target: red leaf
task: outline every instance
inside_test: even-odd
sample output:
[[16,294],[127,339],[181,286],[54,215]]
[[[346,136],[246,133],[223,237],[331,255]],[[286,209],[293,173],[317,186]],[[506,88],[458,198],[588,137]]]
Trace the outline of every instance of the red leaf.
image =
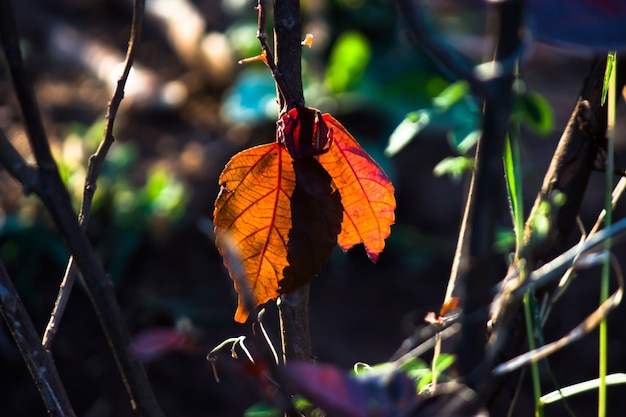
[[[241,284],[245,282],[253,296],[256,305],[262,304],[284,293],[290,292],[310,281],[327,261],[336,242],[340,230],[342,210],[339,193],[333,189],[330,177],[313,157],[294,161],[283,146],[273,143],[252,148],[239,153],[231,159],[220,176],[221,190],[215,203],[214,218],[216,244],[234,281],[239,300],[235,320],[244,323],[249,313],[245,308]],[[238,260],[230,259],[233,251],[237,256]],[[241,262],[240,267],[231,262]]]
[[175,328],[167,327],[159,327],[142,331],[133,337],[130,348],[131,353],[143,361],[149,361],[158,359],[167,354],[177,351],[182,351],[193,350],[195,347],[195,342],[189,333]]
[[285,374],[288,384],[287,388],[290,393],[299,393],[321,408],[331,416],[354,417],[390,417],[406,415],[413,415],[408,412],[419,402],[414,381],[401,371],[396,370],[367,374],[357,377],[352,377],[346,372],[333,366],[329,365],[300,362],[291,362],[286,365]]
[[369,258],[376,263],[379,254],[384,248],[385,240],[390,234],[390,226],[394,223],[395,217],[394,213],[396,205],[393,185],[384,172],[341,124],[328,113],[321,116],[330,130],[332,143],[328,152],[318,156],[318,160],[331,176],[340,193],[344,209],[342,229],[337,242],[345,252],[356,244],[363,243]]

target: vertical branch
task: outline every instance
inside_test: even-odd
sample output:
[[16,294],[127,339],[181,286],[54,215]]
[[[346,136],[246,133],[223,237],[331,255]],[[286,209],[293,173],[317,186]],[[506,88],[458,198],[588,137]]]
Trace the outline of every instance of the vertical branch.
[[[141,35],[145,5],[145,0],[135,0],[134,3],[130,37],[123,70],[118,80],[116,88],[108,105],[105,120],[105,128],[103,138],[96,152],[89,159],[88,171],[86,176],[82,203],[78,217],[81,228],[85,231],[89,218],[93,199],[97,186],[97,180],[99,176],[107,154],[114,141],[113,131],[115,119],[120,105],[124,97],[124,89],[133,64],[137,46]],[[63,314],[76,277],[77,266],[73,255],[69,260],[49,322],[45,330],[42,342],[46,349],[50,349],[52,342],[57,331],[58,324]]]
[[[18,36],[11,1],[0,1],[0,37],[18,99],[22,110],[29,139],[37,163],[35,181],[31,188],[43,202],[73,255],[84,280],[88,295],[101,325],[107,341],[121,375],[125,389],[129,396],[132,408],[140,415],[158,417],[163,415],[154,396],[144,369],[139,359],[129,354],[130,337],[111,282],[78,221],[69,196],[51,153],[31,85],[26,76],[19,50]],[[23,168],[12,166],[8,171],[19,180],[25,176]],[[17,152],[11,152],[10,156],[16,156]],[[4,154],[1,160],[7,160]]]
[[[463,321],[461,337],[458,348],[458,369],[470,386],[475,387],[482,382],[489,369],[485,360],[487,333],[488,306],[491,300],[491,291],[498,279],[498,259],[493,250],[495,231],[494,221],[497,217],[500,199],[494,197],[494,193],[502,193],[502,174],[501,159],[513,103],[512,88],[514,78],[512,69],[496,76],[490,81],[493,86],[492,93],[485,98],[483,128],[476,155],[476,167],[472,184],[467,232],[468,236],[468,250],[466,264],[461,269],[459,279],[462,293]],[[491,10],[497,42],[494,59],[497,63],[513,56],[521,44],[523,5],[523,0],[510,0],[502,2],[493,2]]]
[[[287,88],[289,89],[289,97],[295,102],[288,105],[297,104],[304,105],[304,101],[301,72],[301,66],[302,38],[300,16],[300,7],[299,0],[274,0],[274,27],[275,62]],[[279,93],[280,106],[281,110],[285,104],[284,99]]]
[[18,347],[32,377],[39,391],[49,415],[53,417],[74,417],[75,415],[50,353],[41,346],[37,332],[11,280],[6,271],[4,265],[0,260],[0,311]]
[[[283,94],[278,93],[281,109],[287,104],[297,104],[304,105],[301,74],[301,36],[300,9],[299,0],[274,0],[274,25],[275,63],[287,89],[286,94],[295,103],[285,103]],[[292,293],[280,296],[278,301],[284,360],[311,360],[311,347],[308,311],[309,283]]]

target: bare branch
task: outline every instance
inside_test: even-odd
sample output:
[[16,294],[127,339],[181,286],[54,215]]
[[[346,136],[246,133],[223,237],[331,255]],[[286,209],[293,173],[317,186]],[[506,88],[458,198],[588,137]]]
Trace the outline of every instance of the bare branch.
[[11,280],[6,271],[4,265],[0,260],[0,311],[17,345],[43,400],[49,415],[55,417],[74,417],[75,415],[50,353],[41,346],[37,332]]
[[[299,0],[274,0],[274,32],[275,60],[277,74],[281,77],[276,79],[279,90],[279,99],[281,111],[290,106],[299,105],[304,105],[301,74],[301,36],[300,9]],[[277,303],[279,310],[284,360],[303,360],[307,361],[312,359],[308,311],[309,292],[310,286],[306,284],[289,294],[280,295]]]
[[[117,85],[107,109],[104,136],[95,154],[90,157],[87,175],[85,181],[82,204],[78,218],[82,229],[86,230],[89,219],[93,199],[97,186],[97,180],[99,176],[107,154],[114,141],[113,131],[116,115],[124,96],[124,90],[134,59],[141,32],[143,21],[143,12],[145,5],[145,0],[136,0],[134,4],[130,38],[122,73],[118,80]],[[57,330],[58,323],[62,316],[74,283],[77,271],[74,255],[69,260],[51,316],[43,336],[42,343],[49,350]]]
[[33,191],[38,184],[37,171],[36,167],[30,166],[13,146],[2,130],[0,130],[0,164],[15,178],[22,184],[25,193],[27,194]]
[[[458,346],[458,369],[470,387],[485,386],[488,382],[487,374],[489,366],[485,362],[485,352],[486,328],[488,312],[486,307],[491,301],[491,290],[498,280],[498,260],[493,248],[493,244],[499,199],[493,196],[503,192],[501,169],[501,161],[506,133],[509,127],[509,119],[513,104],[512,87],[514,77],[512,68],[507,72],[503,72],[491,81],[494,90],[486,98],[484,106],[483,129],[476,153],[476,164],[469,197],[464,229],[467,235],[463,237],[467,243],[467,253],[465,259],[465,266],[460,268],[456,277],[451,277],[450,281],[456,283],[459,293],[453,295],[461,299],[463,314],[461,337]],[[494,32],[497,42],[494,57],[496,61],[507,60],[519,51],[522,33],[523,0],[510,0],[491,4]]]
[[[163,415],[157,403],[142,365],[138,358],[130,356],[127,350],[130,343],[130,337],[111,282],[78,221],[67,190],[64,185],[50,150],[31,85],[26,76],[19,51],[17,31],[11,1],[0,2],[0,35],[24,118],[30,141],[38,166],[37,184],[33,190],[42,200],[76,260],[86,286],[88,295],[103,329],[106,338],[119,370],[132,407],[141,415],[158,417]],[[135,12],[143,14],[144,0],[137,0]],[[18,171],[9,171],[14,175]]]

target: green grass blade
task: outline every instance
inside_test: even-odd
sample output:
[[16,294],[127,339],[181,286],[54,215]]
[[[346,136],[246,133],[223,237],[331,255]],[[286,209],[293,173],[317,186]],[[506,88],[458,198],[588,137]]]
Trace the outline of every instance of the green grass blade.
[[[603,103],[606,90],[608,90],[607,125],[607,135],[608,139],[607,150],[607,159],[605,169],[605,227],[610,227],[612,222],[612,198],[614,166],[615,115],[616,95],[616,52],[610,52],[607,57],[607,68],[605,72],[605,77],[603,89]],[[606,384],[608,353],[608,329],[606,319],[603,319],[599,327],[599,378],[598,417],[606,417],[607,401]],[[609,278],[611,266],[608,257],[603,264],[600,291],[600,303],[603,303],[609,296]],[[608,253],[611,248],[611,241],[610,239],[605,242],[605,249]]]
[[[542,404],[549,404],[586,392],[597,389],[600,385],[600,377],[592,380],[586,381],[562,388],[560,390],[556,390],[542,396],[541,399]],[[605,382],[607,386],[622,384],[626,384],[626,373],[615,373],[617,374],[606,375]]]

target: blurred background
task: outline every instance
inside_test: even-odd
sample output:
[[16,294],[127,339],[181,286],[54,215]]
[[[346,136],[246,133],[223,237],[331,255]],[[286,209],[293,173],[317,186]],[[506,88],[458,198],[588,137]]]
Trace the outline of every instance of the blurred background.
[[[230,157],[242,149],[275,140],[276,92],[269,70],[260,63],[237,65],[237,60],[259,54],[255,6],[250,0],[147,0],[143,38],[116,122],[115,141],[100,178],[88,230],[89,235],[113,281],[135,343],[134,350],[143,358],[159,402],[168,416],[238,416],[259,399],[237,374],[226,374],[218,384],[205,358],[209,350],[227,338],[249,333],[250,328],[233,323],[236,300],[231,281],[213,244],[212,213],[218,190],[217,177]],[[469,96],[439,113],[431,101],[455,80],[412,45],[394,3],[382,0],[302,0],[302,32],[313,34],[313,46],[303,50],[303,80],[307,105],[335,115],[387,172],[396,187],[397,220],[377,265],[370,264],[361,246],[344,255],[338,248],[311,286],[311,331],[315,358],[349,369],[357,361],[373,364],[387,360],[429,311],[439,311],[454,252],[468,175],[435,176],[432,169],[445,158],[469,152],[479,124],[479,103]],[[24,56],[54,152],[77,208],[80,202],[87,161],[102,137],[106,107],[120,71],[129,35],[132,2],[125,0],[25,0],[15,3]],[[5,171],[0,171],[0,254],[39,331],[44,330],[69,255],[38,199],[23,194],[21,188]],[[534,94],[523,133],[527,207],[531,205],[561,132],[568,119],[593,55],[588,50],[558,48],[535,42],[528,50],[520,68],[525,90]],[[77,414],[85,417],[130,416],[128,401],[90,305],[80,284],[73,292],[52,351]],[[478,63],[489,57],[491,41],[485,37],[485,13],[480,2],[441,1],[428,5],[434,26],[469,60]],[[35,387],[4,323],[0,325],[0,415],[20,417],[46,415]],[[596,272],[572,285],[545,329],[548,341],[561,336],[593,310],[599,296]],[[558,354],[550,364],[561,386],[597,377],[597,337],[592,336]],[[5,67],[0,73],[0,126],[24,156],[30,155],[25,133]],[[626,369],[625,310],[620,307],[609,319],[610,372]],[[589,226],[603,205],[601,172],[591,182],[582,219]],[[503,199],[501,248],[503,266],[511,243],[509,212]],[[594,394],[570,401],[573,409],[585,416],[596,408]],[[430,117],[423,130],[397,129],[409,114]],[[265,320],[276,347],[279,343],[276,308],[269,303]],[[626,408],[624,388],[610,388],[609,405]],[[524,393],[520,416],[532,411],[531,393]],[[403,144],[399,150],[385,153],[392,133]],[[562,415],[564,410],[555,405],[550,415]],[[625,132],[623,117],[617,131]]]

